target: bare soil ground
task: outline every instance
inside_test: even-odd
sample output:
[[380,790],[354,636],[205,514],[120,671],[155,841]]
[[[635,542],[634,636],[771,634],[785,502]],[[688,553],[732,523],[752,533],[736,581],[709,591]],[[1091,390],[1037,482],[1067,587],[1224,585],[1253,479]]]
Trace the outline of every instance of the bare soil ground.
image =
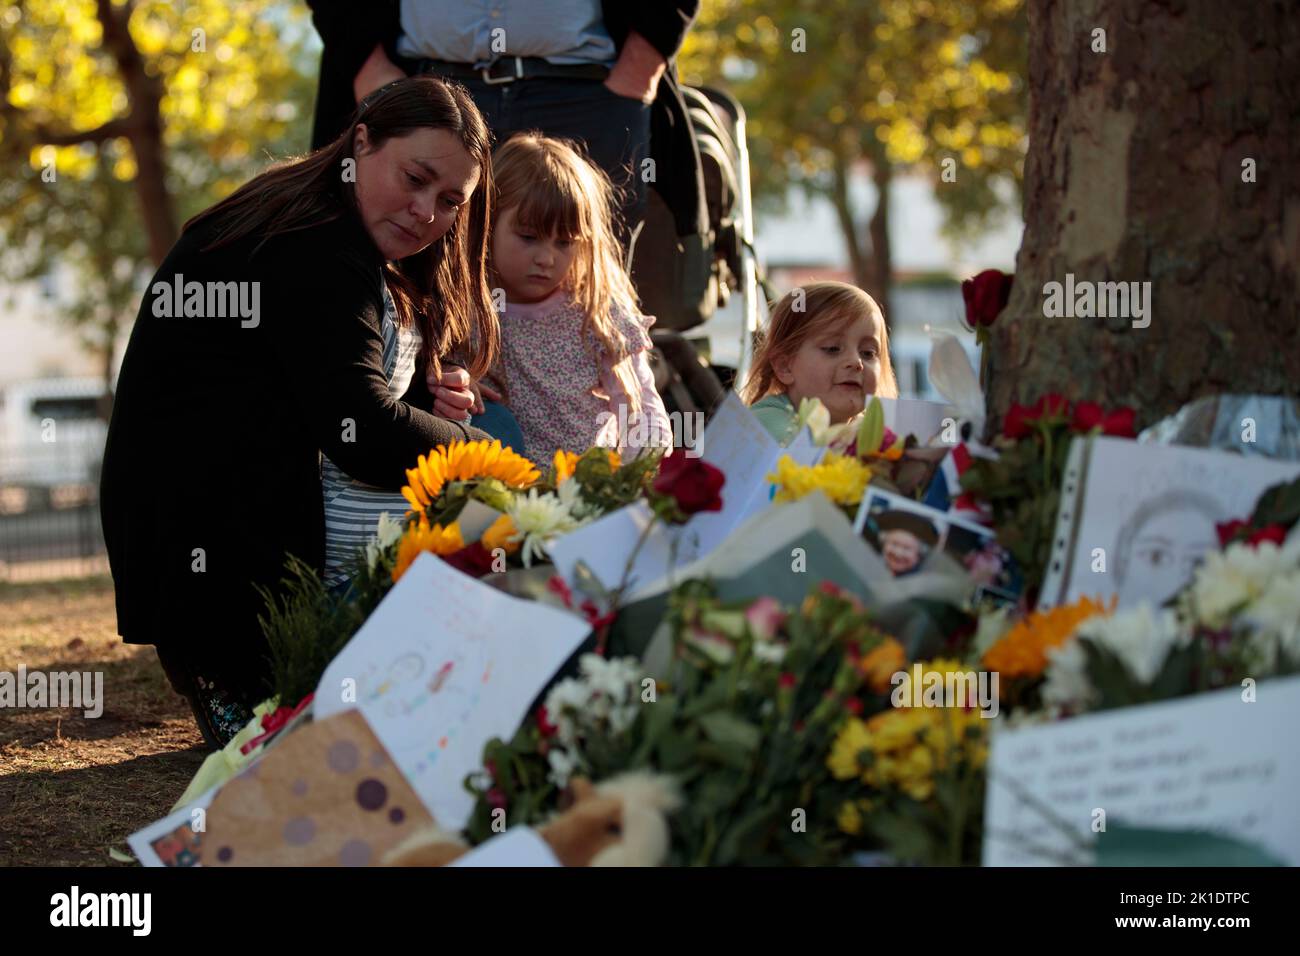
[[27,584],[0,583],[0,671],[76,671],[103,672],[103,715],[86,719],[81,710],[50,708],[0,709],[0,866],[47,865],[125,865],[110,858],[110,847],[127,852],[126,836],[169,811],[207,755],[187,702],[172,689],[151,646],[125,645],[116,634],[113,589],[107,576],[81,579]]

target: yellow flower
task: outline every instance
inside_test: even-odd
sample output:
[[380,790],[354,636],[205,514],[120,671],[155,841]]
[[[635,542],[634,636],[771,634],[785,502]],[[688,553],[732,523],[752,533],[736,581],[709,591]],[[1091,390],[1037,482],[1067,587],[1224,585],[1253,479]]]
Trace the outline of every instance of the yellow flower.
[[861,719],[851,718],[841,729],[832,745],[827,764],[834,777],[841,780],[858,777],[861,772],[859,754],[871,748],[872,744],[867,726]]
[[837,823],[843,832],[853,835],[860,835],[862,826],[862,815],[856,802],[852,801],[847,801],[841,805],[837,815]]
[[554,456],[555,482],[557,486],[570,478],[574,474],[579,457],[576,453],[557,448]]
[[985,668],[999,673],[1002,678],[1039,677],[1047,666],[1047,650],[1065,645],[1073,636],[1081,623],[1092,617],[1109,613],[1111,608],[1097,600],[1085,597],[1072,604],[1032,613],[1016,624],[985,652],[982,660]]
[[860,500],[872,475],[871,468],[857,459],[829,452],[820,464],[813,466],[798,465],[788,454],[778,461],[776,474],[767,474],[767,480],[777,485],[776,502],[796,501],[816,490],[820,490],[833,502],[843,505],[856,505]]
[[402,493],[414,511],[421,512],[435,500],[448,482],[478,479],[495,478],[516,489],[526,488],[537,481],[541,475],[531,461],[502,446],[500,440],[467,442],[458,440],[447,446],[439,446],[431,451],[428,456],[421,455],[415,468],[406,470],[408,484],[402,488]]
[[491,552],[498,548],[502,548],[508,554],[513,554],[521,548],[522,538],[510,516],[503,514],[481,535],[481,543],[486,550]]
[[880,694],[886,693],[892,685],[892,676],[906,666],[906,656],[903,646],[892,637],[887,637],[859,660],[859,669],[866,675],[868,687],[873,693]]
[[399,542],[396,562],[393,573],[393,580],[395,584],[421,553],[428,552],[441,556],[457,552],[465,546],[458,523],[453,522],[445,528],[437,524],[430,525],[425,515],[420,515],[418,521],[407,528]]
[[[576,470],[577,463],[583,456],[559,448],[555,453],[553,461],[555,475],[554,482],[557,487],[572,477]],[[616,471],[622,466],[621,457],[615,449],[604,449],[608,459],[611,471]]]

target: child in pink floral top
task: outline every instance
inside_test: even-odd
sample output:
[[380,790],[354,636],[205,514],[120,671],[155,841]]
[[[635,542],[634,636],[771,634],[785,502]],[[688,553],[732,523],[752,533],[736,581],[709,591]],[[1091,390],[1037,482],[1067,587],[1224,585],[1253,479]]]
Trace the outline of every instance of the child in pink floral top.
[[502,355],[491,377],[521,427],[529,458],[547,464],[557,449],[581,453],[595,444],[625,452],[673,444],[672,431],[648,361],[652,318],[640,315],[634,289],[621,263],[621,251],[611,223],[611,188],[607,177],[566,142],[530,133],[516,135],[499,148],[493,159],[495,187],[490,262],[495,297],[505,296],[501,324]]

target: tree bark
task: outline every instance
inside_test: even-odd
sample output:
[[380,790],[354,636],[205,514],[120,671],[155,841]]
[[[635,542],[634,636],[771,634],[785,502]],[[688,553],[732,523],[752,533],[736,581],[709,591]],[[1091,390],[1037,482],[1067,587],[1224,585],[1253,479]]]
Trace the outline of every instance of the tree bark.
[[838,149],[835,153],[832,169],[832,185],[830,197],[839,222],[854,281],[860,285],[864,285],[868,278],[869,267],[859,238],[857,226],[849,193],[849,184],[851,159]]
[[110,0],[97,0],[97,14],[103,30],[103,46],[113,57],[127,91],[129,114],[123,125],[132,147],[137,167],[135,184],[148,239],[151,260],[159,266],[176,241],[179,233],[171,198],[167,185],[163,127],[160,110],[161,83],[146,73],[143,60],[129,33],[128,24],[134,5],[129,1],[118,11]]
[[869,233],[871,240],[872,271],[868,281],[863,287],[875,298],[882,308],[887,330],[892,323],[892,312],[890,298],[892,287],[892,249],[889,233],[889,205],[891,194],[892,169],[882,156],[873,165],[873,182],[876,187],[878,199],[876,208],[869,223]]
[[[995,430],[1012,402],[1028,403],[1049,392],[1136,408],[1140,428],[1202,395],[1232,391],[1295,395],[1300,387],[1300,180],[1300,138],[1295,134],[1300,115],[1300,23],[1291,2],[1264,0],[1241,4],[1207,0],[1030,0],[1030,143],[1025,172],[1025,228],[1011,300],[991,332],[989,394],[990,428]],[[1150,282],[1149,327],[1135,328],[1133,317],[1046,318],[1046,283],[1066,281],[1067,272],[1078,282]],[[1093,52],[1097,27],[1105,30],[1106,52]],[[1256,182],[1244,181],[1244,161],[1253,160]]]
[[867,227],[868,249],[864,249],[848,188],[850,168],[850,159],[837,150],[833,164],[830,198],[838,219],[848,255],[853,281],[876,299],[883,309],[887,328],[892,318],[889,303],[889,295],[892,283],[892,251],[888,231],[889,226],[888,207],[893,171],[882,157],[872,161],[872,176],[879,200]]

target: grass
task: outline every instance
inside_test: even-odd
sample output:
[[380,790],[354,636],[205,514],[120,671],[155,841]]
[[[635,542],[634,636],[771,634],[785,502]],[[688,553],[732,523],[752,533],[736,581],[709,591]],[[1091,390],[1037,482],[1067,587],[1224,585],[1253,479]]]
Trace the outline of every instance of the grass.
[[125,645],[117,635],[112,585],[107,577],[25,584],[0,583],[0,671],[60,671],[103,672],[103,713],[96,719],[85,718],[81,710],[50,708],[0,710],[0,866],[47,865],[126,865],[110,859],[109,848],[127,851],[126,836],[169,811],[207,754],[187,702],[173,691],[151,646]]

